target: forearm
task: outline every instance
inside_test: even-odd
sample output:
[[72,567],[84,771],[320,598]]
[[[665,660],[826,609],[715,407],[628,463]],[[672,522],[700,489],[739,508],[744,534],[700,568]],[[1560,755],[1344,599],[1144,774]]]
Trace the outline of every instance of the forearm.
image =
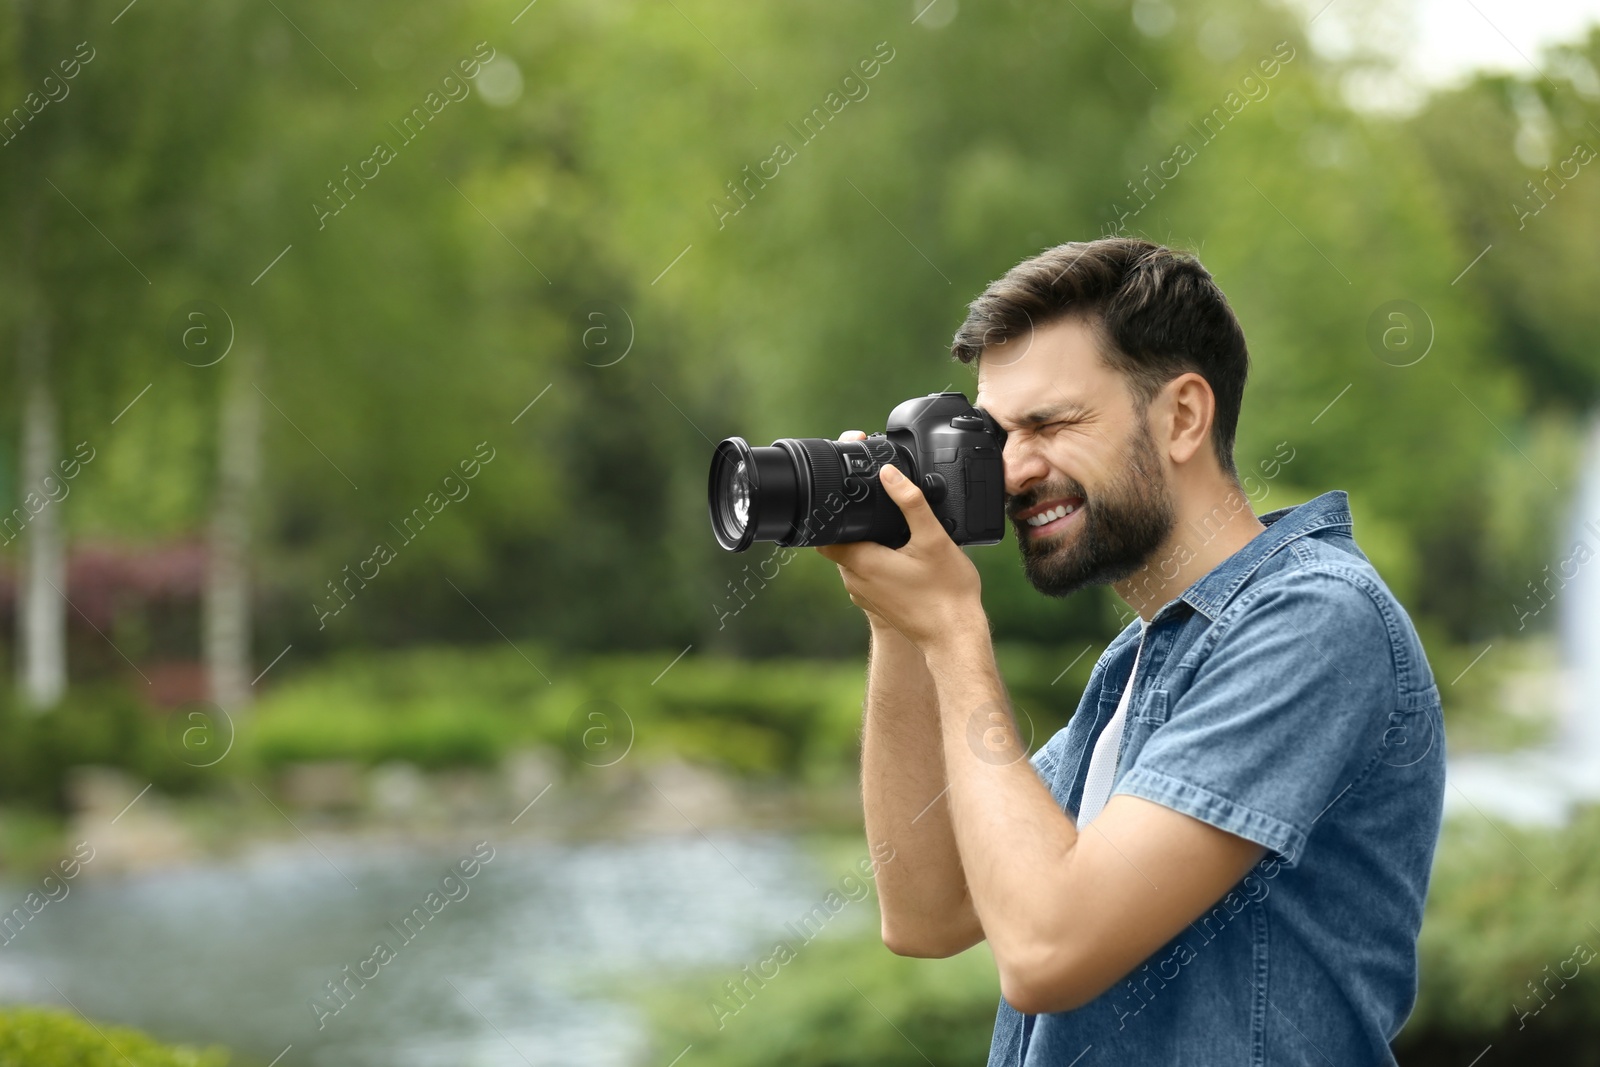
[[884,941],[892,950],[905,955],[939,956],[953,954],[983,938],[970,902],[950,818],[935,686],[920,652],[900,634],[888,626],[874,626],[863,732],[862,765],[863,794],[868,841],[876,852],[887,842],[893,861],[879,864],[877,879]]
[[1059,897],[1078,834],[1033,768],[1019,736],[995,661],[986,623],[981,617],[927,649],[927,661],[935,682],[952,830],[972,905],[1004,974],[1008,961],[1022,959],[1056,939],[1058,918],[1070,904]]

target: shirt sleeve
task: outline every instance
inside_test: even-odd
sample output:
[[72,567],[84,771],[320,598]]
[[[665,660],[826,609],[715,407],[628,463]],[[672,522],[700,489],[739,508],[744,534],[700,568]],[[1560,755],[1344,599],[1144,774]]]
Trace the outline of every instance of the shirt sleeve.
[[1057,738],[1061,737],[1065,731],[1061,730],[1030,756],[1030,761],[1047,785],[1051,783],[1055,775],[1058,765],[1058,760],[1053,750],[1057,743]]
[[[1241,595],[1202,638],[1194,680],[1156,725],[1114,791],[1142,797],[1263,845],[1292,865],[1302,853],[1315,820],[1378,758],[1390,712],[1398,706],[1395,660],[1388,625],[1373,596],[1356,578],[1341,572],[1299,570],[1273,578]],[[1145,720],[1159,719],[1167,697],[1158,689],[1140,699]]]

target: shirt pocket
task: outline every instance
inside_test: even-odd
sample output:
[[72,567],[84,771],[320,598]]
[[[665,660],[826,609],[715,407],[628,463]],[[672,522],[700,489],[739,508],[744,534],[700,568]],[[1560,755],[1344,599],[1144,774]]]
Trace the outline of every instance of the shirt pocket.
[[1169,715],[1169,692],[1163,688],[1153,688],[1135,699],[1129,709],[1117,765],[1117,778],[1127,771],[1136,761],[1143,746],[1154,732],[1167,722]]

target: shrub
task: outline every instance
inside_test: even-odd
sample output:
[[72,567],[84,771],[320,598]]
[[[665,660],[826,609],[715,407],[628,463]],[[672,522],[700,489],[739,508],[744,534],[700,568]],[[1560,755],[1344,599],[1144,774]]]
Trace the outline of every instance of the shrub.
[[167,739],[168,716],[142,703],[135,694],[120,686],[96,686],[71,690],[61,705],[42,714],[22,709],[8,693],[0,698],[0,800],[65,811],[68,800],[62,793],[67,771],[74,766],[95,765],[119,768],[169,794],[190,792],[205,782],[204,772],[183,762]]
[[0,1011],[0,1067],[129,1067],[226,1067],[230,1059],[226,1050],[215,1047],[203,1049],[164,1045],[138,1031],[120,1027],[95,1025],[74,1015],[52,1009],[14,1008]]
[[730,1008],[739,1007],[720,986],[729,979],[744,980],[737,966],[731,965],[647,998],[647,1007],[658,1028],[657,1058],[665,1062],[690,1043],[700,1067],[743,1067],[750,1064],[783,1064],[787,1067],[916,1067],[981,1064],[987,1057],[1000,994],[988,948],[981,946],[946,961],[895,957],[874,937],[834,940],[823,938],[806,945],[730,1017],[711,1010],[713,999]]
[[[1493,825],[1475,813],[1447,822],[1435,866],[1421,942],[1422,983],[1411,1029],[1489,1035],[1504,1030],[1600,1029],[1600,857],[1600,807],[1585,809],[1563,830],[1531,831]],[[1519,1013],[1535,1012],[1519,1027]],[[1589,950],[1573,956],[1580,943]]]
[[632,724],[639,751],[677,754],[753,775],[800,774],[824,779],[853,771],[859,726],[862,674],[859,663],[685,658],[663,674],[671,655],[619,655],[569,659],[558,664],[537,650],[526,649],[555,681],[549,683],[514,649],[444,649],[344,656],[299,676],[275,689],[262,701],[241,739],[247,752],[268,768],[305,760],[350,759],[371,765],[398,758],[426,767],[495,763],[516,746],[542,744],[573,750],[582,708],[590,701],[607,701],[622,709]]

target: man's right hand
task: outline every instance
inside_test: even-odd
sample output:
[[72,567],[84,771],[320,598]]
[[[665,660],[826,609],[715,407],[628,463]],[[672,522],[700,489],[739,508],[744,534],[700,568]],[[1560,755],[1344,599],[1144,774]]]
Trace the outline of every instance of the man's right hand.
[[[905,640],[895,631],[894,626],[876,612],[857,602],[866,617],[876,636],[886,635]],[[864,441],[868,435],[862,430],[847,430],[836,439],[840,442]],[[842,565],[837,565],[840,572],[841,579],[848,594],[851,590]]]

